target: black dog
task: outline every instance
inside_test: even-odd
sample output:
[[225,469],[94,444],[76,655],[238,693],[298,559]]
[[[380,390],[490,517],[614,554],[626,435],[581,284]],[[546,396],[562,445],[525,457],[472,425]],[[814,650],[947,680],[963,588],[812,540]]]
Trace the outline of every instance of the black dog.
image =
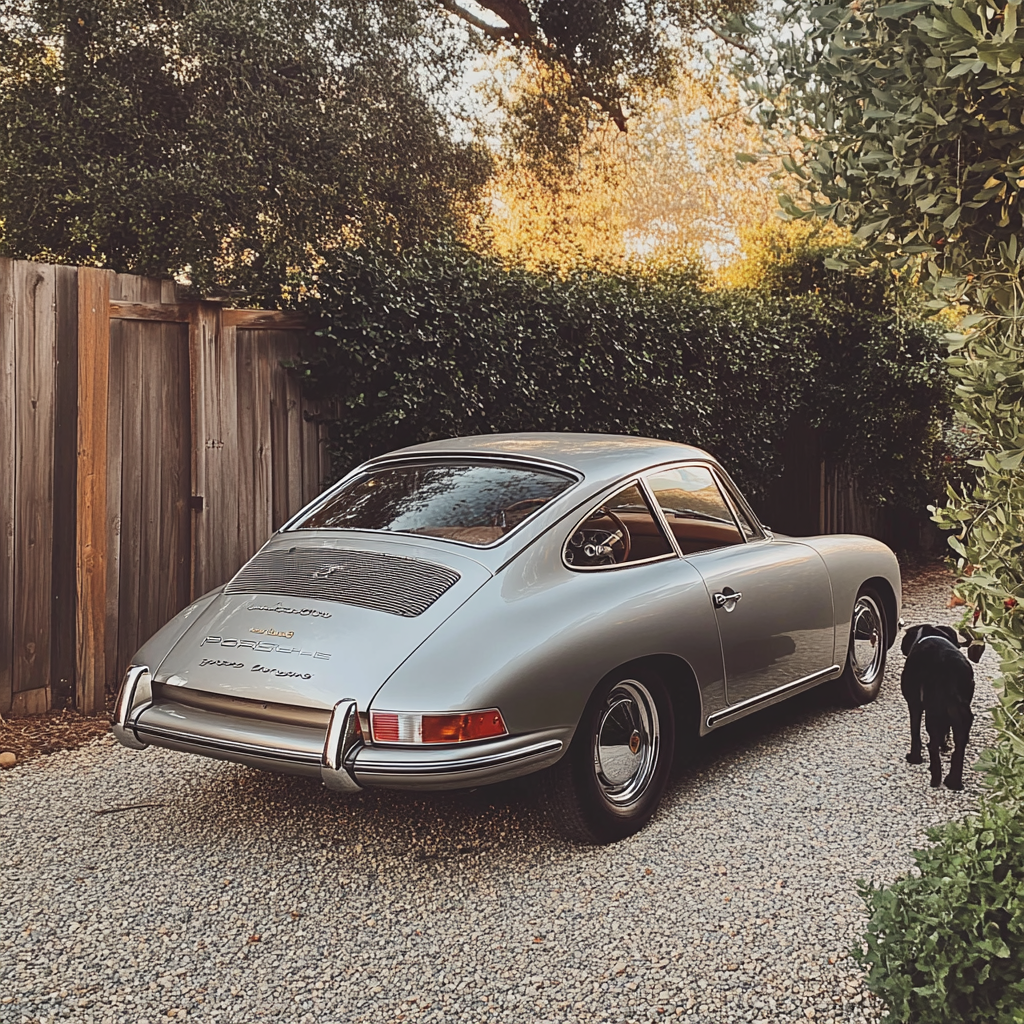
[[[969,660],[961,653],[957,632],[950,627],[924,624],[907,628],[901,647],[906,659],[901,678],[901,688],[909,708],[911,732],[911,749],[906,758],[909,763],[918,764],[923,762],[920,729],[923,712],[929,739],[928,747],[932,787],[939,787],[942,781],[941,750],[948,749],[943,743],[952,729],[954,745],[949,775],[945,779],[946,787],[961,791],[964,758],[973,716],[971,706],[974,690],[974,672]],[[977,663],[984,647],[976,642],[970,645],[969,656]]]

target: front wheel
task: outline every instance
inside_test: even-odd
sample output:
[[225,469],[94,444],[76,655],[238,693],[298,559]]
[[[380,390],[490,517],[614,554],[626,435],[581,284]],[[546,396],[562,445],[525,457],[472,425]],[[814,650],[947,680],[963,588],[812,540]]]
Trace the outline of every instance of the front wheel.
[[859,706],[873,701],[879,693],[885,669],[887,648],[886,625],[880,597],[873,589],[863,588],[858,594],[854,605],[846,665],[843,673],[837,681],[841,695],[850,705]]
[[654,813],[666,785],[672,761],[675,736],[675,725],[671,698],[663,681],[655,673],[623,670],[606,678],[596,689],[586,707],[569,750],[545,780],[545,801],[558,827],[572,839],[593,843],[608,843],[638,832]]

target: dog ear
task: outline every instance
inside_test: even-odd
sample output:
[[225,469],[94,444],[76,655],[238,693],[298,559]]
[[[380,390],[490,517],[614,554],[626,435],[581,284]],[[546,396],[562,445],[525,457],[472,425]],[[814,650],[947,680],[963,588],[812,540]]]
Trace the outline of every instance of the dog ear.
[[916,642],[923,627],[922,625],[912,626],[907,628],[901,644],[901,649],[904,656],[908,655],[911,649]]
[[958,647],[960,646],[959,636],[954,628],[948,626],[941,625],[932,627],[934,631],[945,638]]

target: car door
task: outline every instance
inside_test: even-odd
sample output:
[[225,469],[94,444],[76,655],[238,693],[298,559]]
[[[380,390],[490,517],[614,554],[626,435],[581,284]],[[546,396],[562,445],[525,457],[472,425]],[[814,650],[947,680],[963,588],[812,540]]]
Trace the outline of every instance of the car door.
[[728,708],[712,716],[718,721],[730,717],[730,709],[743,710],[736,705],[755,706],[769,693],[792,686],[795,690],[827,675],[834,666],[834,622],[831,588],[826,567],[816,551],[794,539],[771,539],[746,517],[736,503],[726,500],[724,488],[709,465],[691,464],[649,474],[645,482],[661,509],[684,556],[702,577],[718,628],[726,677]]

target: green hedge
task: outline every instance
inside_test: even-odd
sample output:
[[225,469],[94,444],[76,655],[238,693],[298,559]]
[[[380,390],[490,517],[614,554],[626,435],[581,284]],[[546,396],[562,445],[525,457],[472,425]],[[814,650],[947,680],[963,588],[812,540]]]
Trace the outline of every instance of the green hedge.
[[716,454],[754,496],[762,494],[781,470],[779,445],[793,419],[821,427],[829,455],[857,464],[880,498],[919,508],[936,493],[931,475],[940,420],[948,411],[950,395],[934,329],[885,309],[875,294],[848,294],[836,302],[816,293],[708,290],[701,268],[689,263],[581,268],[564,276],[511,267],[454,243],[438,243],[400,253],[367,250],[350,253],[306,284],[303,307],[322,321],[320,348],[296,367],[316,394],[338,400],[343,408],[332,434],[339,472],[391,448],[440,437],[513,430],[598,431],[648,435],[698,444]]
[[1015,763],[1002,765],[1003,782],[1016,789],[1016,799],[1010,799],[1005,787],[999,798],[986,797],[977,815],[928,831],[934,845],[914,852],[918,874],[907,875],[886,888],[863,887],[870,915],[866,947],[858,956],[868,971],[866,985],[886,1002],[893,1020],[907,1024],[1021,1024],[1024,1020],[1024,818],[1021,814],[1024,791],[1024,764],[1018,756]]

